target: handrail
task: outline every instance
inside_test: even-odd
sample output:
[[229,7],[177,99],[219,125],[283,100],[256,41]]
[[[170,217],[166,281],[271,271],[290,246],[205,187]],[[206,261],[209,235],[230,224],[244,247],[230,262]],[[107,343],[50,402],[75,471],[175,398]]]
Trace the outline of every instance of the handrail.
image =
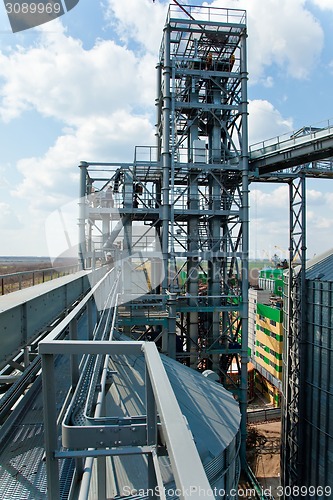
[[[79,264],[71,264],[73,265],[46,268],[22,271],[17,272],[13,273],[1,274],[0,276],[1,284],[0,291],[0,295],[4,295],[11,292],[39,284],[57,278],[77,272],[79,269]],[[7,282],[7,286],[15,287],[15,290],[6,290],[6,281],[11,279],[14,278],[13,282],[9,284]],[[26,280],[23,276],[27,276]],[[19,278],[16,281],[15,278]],[[17,284],[19,288],[16,288]]]
[[[39,343],[39,352],[42,357],[42,366],[45,436],[46,465],[47,469],[49,498],[58,498],[60,490],[58,460],[68,458],[84,458],[137,453],[152,456],[148,462],[148,475],[150,479],[154,477],[153,468],[157,479],[156,487],[163,488],[158,463],[155,456],[158,443],[158,426],[161,426],[163,439],[166,444],[177,489],[183,499],[190,497],[198,500],[204,490],[208,496],[214,498],[213,493],[191,433],[185,421],[154,342],[100,340],[96,341],[79,341],[75,337],[68,340],[62,340],[67,329],[74,330],[70,325],[75,321],[89,301],[103,283],[107,285],[108,281],[113,275],[111,270],[48,336]],[[138,432],[138,441],[135,446],[131,444],[133,438],[127,439],[124,428],[122,441],[117,441],[110,447],[111,440],[117,437],[113,430],[117,424],[105,422],[101,429],[95,425],[92,432],[86,427],[87,438],[76,443],[74,434],[74,446],[66,446],[66,430],[63,423],[63,435],[66,451],[62,451],[58,442],[56,392],[54,370],[54,360],[58,354],[65,354],[77,359],[82,355],[101,355],[105,356],[121,354],[139,356],[144,355],[146,370],[146,410],[145,423],[146,431],[142,440]],[[97,436],[99,442],[95,444],[96,429],[101,431],[107,444],[105,449],[100,441],[102,436]],[[84,482],[86,488],[89,483],[88,477]],[[112,329],[116,325],[113,320]],[[111,306],[116,306],[117,300]],[[126,428],[131,430],[130,425]]]
[[333,133],[333,119],[329,119],[310,126],[303,127],[297,130],[288,132],[279,136],[277,136],[253,144],[249,146],[250,155],[258,153],[262,154],[266,152],[270,152],[270,148],[280,148],[287,143],[291,141],[295,144],[302,142],[302,139],[308,141],[317,138],[317,136],[326,132]]
[[[246,22],[246,11],[241,9],[227,8],[204,6],[196,6],[185,4],[180,5],[175,2],[175,4],[170,4],[169,6],[168,19],[173,21],[175,16],[178,18],[183,18],[191,20],[197,20],[204,24],[213,20],[215,22],[245,24]],[[180,10],[186,8],[186,13]]]

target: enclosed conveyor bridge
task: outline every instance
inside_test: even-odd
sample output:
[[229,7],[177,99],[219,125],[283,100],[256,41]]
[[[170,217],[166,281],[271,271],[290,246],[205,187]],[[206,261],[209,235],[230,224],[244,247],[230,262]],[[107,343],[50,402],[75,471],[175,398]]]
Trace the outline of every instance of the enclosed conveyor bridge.
[[[255,177],[259,177],[263,175],[292,168],[326,159],[333,156],[333,123],[329,121],[322,127],[304,127],[296,132],[260,142],[249,147],[249,166]],[[332,176],[333,172],[332,168],[328,169],[322,169],[315,166],[306,168],[306,177],[317,176],[321,174]]]

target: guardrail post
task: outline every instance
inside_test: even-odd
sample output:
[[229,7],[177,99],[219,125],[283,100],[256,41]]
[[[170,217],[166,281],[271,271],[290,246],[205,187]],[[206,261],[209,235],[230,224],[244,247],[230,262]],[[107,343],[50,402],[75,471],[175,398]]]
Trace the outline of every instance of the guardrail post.
[[[97,475],[98,483],[97,481],[98,487],[98,500],[105,500],[107,497],[106,492],[107,494],[106,481],[106,457],[98,457],[97,460]],[[105,395],[102,402],[102,407],[101,411],[102,415],[105,415]]]
[[[146,400],[147,424],[147,445],[157,446],[157,411],[153,389],[151,382],[150,376],[146,364],[145,369]],[[153,491],[152,498],[156,498],[156,491],[157,481],[153,459],[152,454],[148,454],[148,488],[151,493]]]
[[[71,354],[70,358],[71,362],[71,382],[72,388],[75,388],[79,379],[79,365],[78,354]],[[77,340],[78,338],[77,323],[77,319],[75,318],[70,322],[69,327],[69,336],[70,340]]]
[[47,493],[49,500],[58,499],[60,498],[60,492],[59,473],[58,462],[54,455],[57,448],[57,415],[56,404],[55,381],[54,356],[50,354],[42,354],[42,373],[43,395],[44,429],[44,433],[46,460],[47,484]]
[[[155,399],[157,410],[159,414],[161,426],[164,434],[170,460],[174,475],[176,486],[180,492],[179,499],[184,500],[190,496],[192,500],[198,500],[203,496],[215,498],[202,464],[201,460],[192,435],[185,422],[178,403],[164,368],[155,344],[152,342],[147,342],[143,344],[142,349],[145,355],[146,367],[150,376],[145,379],[150,381]],[[189,466],[188,459],[191,455],[191,463]],[[147,404],[147,419],[149,414]],[[192,483],[195,477],[195,484]]]
[[87,304],[87,324],[88,336],[88,340],[93,340],[93,324],[92,317],[93,307],[93,303],[92,299],[90,299]]

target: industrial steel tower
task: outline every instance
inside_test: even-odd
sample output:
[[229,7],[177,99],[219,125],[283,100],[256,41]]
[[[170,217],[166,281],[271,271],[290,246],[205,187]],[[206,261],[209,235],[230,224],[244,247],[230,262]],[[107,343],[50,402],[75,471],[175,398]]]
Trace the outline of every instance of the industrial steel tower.
[[[158,67],[157,126],[158,158],[162,164],[161,201],[161,233],[165,270],[163,293],[170,292],[177,295],[178,332],[186,341],[186,351],[189,355],[189,364],[194,368],[210,368],[217,372],[222,382],[234,391],[239,398],[245,420],[247,392],[248,239],[248,177],[246,24],[244,11],[205,7],[195,8],[188,6],[181,8],[171,5],[165,28]],[[169,345],[169,349],[172,353],[176,346]]]
[[[242,413],[243,457],[245,461],[247,385],[248,257],[248,229],[249,221],[248,188],[247,68],[246,61],[246,11],[219,8],[170,5],[164,31],[157,68],[156,129],[156,145],[151,147],[137,147],[133,164],[81,164],[81,258],[93,259],[93,255],[92,228],[99,224],[103,249],[100,253],[114,252],[114,245],[122,229],[124,236],[120,251],[133,262],[132,253],[139,249],[141,257],[148,260],[144,266],[149,275],[150,293],[131,301],[131,283],[128,279],[128,267],[125,273],[124,300],[119,313],[119,327],[129,335],[145,338],[145,333],[161,342],[161,350],[195,369],[211,369],[225,386],[232,390],[240,403]],[[111,207],[104,203],[85,204],[93,185],[100,182],[102,192],[108,183],[113,186],[114,201]],[[162,259],[147,252],[138,244],[152,229],[156,232],[158,241],[150,244],[161,249]],[[155,278],[161,267],[165,270],[160,285]],[[135,238],[134,234],[141,223],[141,236]],[[117,225],[111,225],[118,218]]]

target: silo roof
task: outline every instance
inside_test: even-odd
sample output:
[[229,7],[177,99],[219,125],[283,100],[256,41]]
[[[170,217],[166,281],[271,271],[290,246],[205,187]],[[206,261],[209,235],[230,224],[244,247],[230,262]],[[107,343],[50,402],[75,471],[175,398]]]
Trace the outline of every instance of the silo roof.
[[[166,356],[160,356],[181,410],[187,421],[192,433],[200,455],[205,463],[205,457],[214,457],[220,454],[232,442],[240,427],[240,414],[239,405],[231,393],[220,384],[209,379],[198,372]],[[126,408],[125,413],[134,415],[145,411],[144,394],[144,376],[145,370],[144,358],[135,358],[124,356],[113,356],[114,367],[118,372],[113,378]],[[130,381],[130,387],[126,387],[123,395],[125,380]]]
[[[240,414],[239,405],[230,392],[220,384],[211,380],[200,373],[166,356],[160,356],[181,410],[191,431],[208,479],[212,485],[218,480],[222,473],[226,471],[224,463],[224,451],[229,447],[232,456],[237,458],[237,448],[240,439],[235,439],[240,431]],[[115,416],[131,416],[145,414],[145,363],[143,355],[139,356],[112,355],[110,367],[113,371],[113,382],[110,389],[108,401],[108,411]],[[116,478],[115,483],[109,485],[111,497],[116,497],[124,491],[127,484],[137,488],[147,489],[147,467],[146,458],[141,456],[114,456],[112,460],[112,471],[106,472]],[[159,462],[164,483],[168,485],[173,484],[173,478],[168,457],[161,456]],[[93,491],[97,488],[95,477],[92,484]],[[121,340],[126,340],[126,336],[121,335]]]
[[322,281],[333,281],[333,249],[330,250],[308,261],[306,265],[306,279],[310,280],[314,280],[318,279]]
[[240,422],[240,415],[239,406],[230,392],[225,389],[222,385],[207,378],[193,369],[187,367],[180,363],[162,355],[161,358],[169,379],[182,412],[186,418],[195,440],[199,453],[203,457],[204,454],[209,452],[211,457],[217,455],[230,444],[239,430]]

